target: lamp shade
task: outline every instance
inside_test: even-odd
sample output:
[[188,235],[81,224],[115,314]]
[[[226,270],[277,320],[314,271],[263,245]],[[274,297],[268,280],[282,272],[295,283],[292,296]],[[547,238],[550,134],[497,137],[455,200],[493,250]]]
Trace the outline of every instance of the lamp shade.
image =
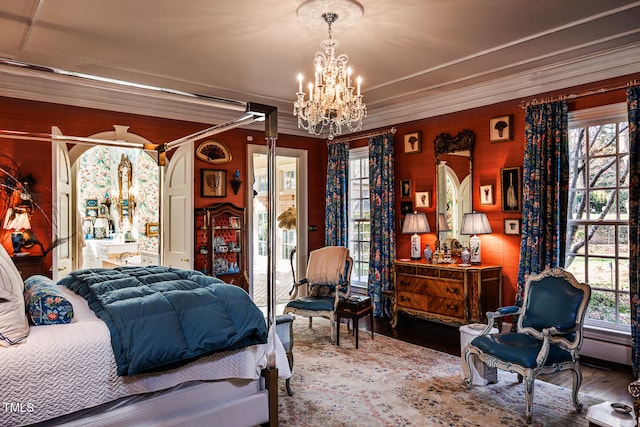
[[447,232],[451,230],[448,223],[445,213],[439,213],[438,216],[438,231],[441,232]]
[[26,211],[17,209],[9,208],[6,213],[3,228],[7,230],[20,230],[31,229],[29,215]]
[[487,217],[485,213],[474,212],[472,213],[465,213],[463,217],[461,229],[460,233],[466,235],[488,234],[493,233]]
[[430,232],[430,227],[427,219],[425,213],[419,213],[415,212],[413,213],[408,213],[406,214],[402,230],[402,234],[421,234]]
[[477,264],[481,263],[481,255],[480,238],[476,235],[481,234],[488,234],[492,232],[488,219],[485,213],[478,213],[474,212],[464,214],[461,229],[461,234],[472,235],[470,239],[470,262],[473,264]]

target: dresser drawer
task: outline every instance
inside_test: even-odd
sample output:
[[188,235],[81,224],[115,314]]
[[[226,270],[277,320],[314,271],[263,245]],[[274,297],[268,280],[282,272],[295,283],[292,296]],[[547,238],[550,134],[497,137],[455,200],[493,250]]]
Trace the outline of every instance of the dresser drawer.
[[397,274],[395,286],[400,291],[416,293],[426,293],[428,285],[427,284],[427,279],[419,277],[401,274]]
[[439,269],[434,268],[425,266],[418,266],[416,269],[416,274],[421,276],[430,277],[438,277],[439,275]]
[[433,313],[447,316],[457,318],[464,319],[464,301],[445,298],[435,297],[430,297],[428,304],[428,310]]
[[396,274],[408,274],[415,275],[416,273],[416,267],[414,266],[399,265],[395,265],[395,270]]
[[454,300],[464,300],[464,283],[456,281],[436,279],[434,279],[429,282],[427,293],[428,294],[434,297],[439,297],[446,298]]
[[401,307],[424,311],[428,309],[429,300],[429,296],[408,292],[398,292],[397,299],[397,306]]
[[456,271],[447,269],[441,269],[440,272],[440,278],[441,278],[464,281],[464,272],[460,271]]

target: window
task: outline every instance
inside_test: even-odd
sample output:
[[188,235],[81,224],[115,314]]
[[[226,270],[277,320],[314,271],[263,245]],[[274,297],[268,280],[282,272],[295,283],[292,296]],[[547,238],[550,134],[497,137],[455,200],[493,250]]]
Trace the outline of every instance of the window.
[[571,113],[569,128],[569,156],[570,168],[566,263],[565,268],[580,280],[592,286],[592,295],[587,313],[586,324],[613,330],[630,331],[629,275],[629,229],[628,224],[629,160],[628,127],[625,104],[602,107]]
[[349,200],[349,226],[348,237],[350,254],[354,261],[351,278],[353,286],[366,287],[368,282],[370,237],[370,211],[369,188],[369,170],[368,147],[364,147],[349,150],[349,190],[348,194]]

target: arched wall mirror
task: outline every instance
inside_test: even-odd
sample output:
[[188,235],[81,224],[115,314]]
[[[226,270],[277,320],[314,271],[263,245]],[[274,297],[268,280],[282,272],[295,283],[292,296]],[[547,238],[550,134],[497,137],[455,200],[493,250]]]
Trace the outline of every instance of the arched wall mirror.
[[473,167],[472,159],[475,135],[471,130],[462,130],[455,137],[444,133],[438,135],[434,141],[436,160],[436,224],[437,246],[445,245],[454,251],[459,251],[465,246],[469,246],[469,236],[459,234],[463,215],[472,211]]
[[133,224],[133,218],[135,207],[135,199],[133,189],[133,176],[132,164],[129,158],[126,154],[122,154],[118,169],[119,198],[120,218],[120,229],[124,230],[125,221],[128,221],[130,230]]

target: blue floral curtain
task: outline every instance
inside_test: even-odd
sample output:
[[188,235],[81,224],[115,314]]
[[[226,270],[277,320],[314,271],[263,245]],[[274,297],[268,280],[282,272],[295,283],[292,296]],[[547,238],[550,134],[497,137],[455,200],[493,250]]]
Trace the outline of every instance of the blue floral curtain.
[[337,246],[348,247],[348,179],[349,149],[348,142],[333,142],[328,145],[328,156],[326,190],[325,244],[328,246]]
[[630,169],[629,202],[629,266],[631,317],[632,359],[634,378],[638,378],[640,374],[640,332],[638,325],[640,306],[640,288],[638,284],[638,276],[640,261],[640,136],[640,110],[639,106],[640,92],[640,86],[636,85],[627,88],[627,98],[629,134]]
[[569,169],[568,152],[568,109],[565,101],[560,101],[527,107],[525,121],[525,139],[522,202],[522,236],[516,302],[519,306],[522,302],[525,281],[529,275],[539,273],[547,267],[563,267],[566,244]]
[[391,282],[392,266],[396,256],[395,220],[394,207],[395,203],[394,180],[394,160],[393,133],[387,134],[369,138],[369,170],[370,200],[370,258],[368,282],[368,292],[374,303],[374,316],[382,316],[386,309],[382,305],[382,295],[383,291],[390,289]]

